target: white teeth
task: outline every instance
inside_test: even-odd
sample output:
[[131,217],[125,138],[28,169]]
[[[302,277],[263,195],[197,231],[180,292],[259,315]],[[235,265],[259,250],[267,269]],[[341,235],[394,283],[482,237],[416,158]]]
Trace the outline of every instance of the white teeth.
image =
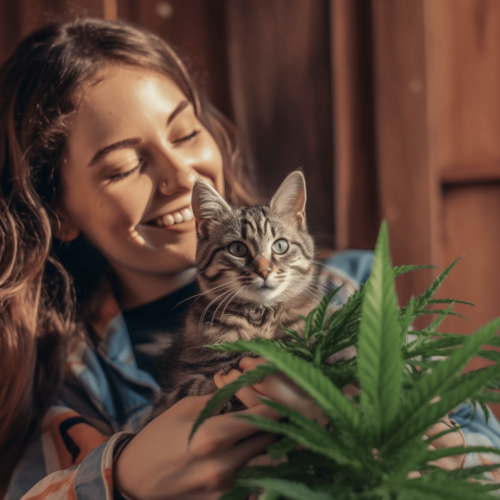
[[174,212],[160,217],[155,221],[157,226],[172,226],[172,225],[193,220],[194,216],[191,208],[185,208],[178,212]]
[[184,221],[188,221],[194,218],[193,214],[191,210],[187,208],[184,209],[180,211],[182,212],[180,212],[184,220]]
[[170,226],[176,223],[173,216],[169,214],[168,214],[163,217],[164,224],[167,226]]

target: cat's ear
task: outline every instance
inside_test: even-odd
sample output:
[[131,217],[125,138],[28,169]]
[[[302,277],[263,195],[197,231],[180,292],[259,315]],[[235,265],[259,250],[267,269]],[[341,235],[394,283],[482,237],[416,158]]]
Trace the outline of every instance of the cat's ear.
[[305,222],[306,190],[304,175],[299,171],[295,171],[288,175],[276,192],[270,203],[270,208],[274,211],[285,216],[293,216],[297,221],[300,228]]
[[209,184],[206,182],[201,180],[197,180],[193,188],[192,199],[192,205],[193,213],[197,223],[198,229],[201,233],[203,231],[203,227],[213,220],[219,220],[224,214],[231,213],[231,208],[218,192]]

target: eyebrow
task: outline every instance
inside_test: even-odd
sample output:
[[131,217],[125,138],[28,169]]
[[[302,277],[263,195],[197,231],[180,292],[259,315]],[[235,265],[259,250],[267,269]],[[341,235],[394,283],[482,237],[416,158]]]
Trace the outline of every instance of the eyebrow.
[[112,144],[104,147],[98,150],[92,158],[88,165],[89,167],[93,165],[99,161],[104,157],[113,151],[135,145],[139,144],[142,140],[139,138],[129,138]]
[[182,100],[184,101],[180,101],[176,108],[174,110],[170,115],[167,120],[167,125],[168,127],[171,123],[176,117],[179,114],[190,104],[187,100]]
[[[113,151],[131,146],[135,146],[141,142],[140,138],[136,137],[123,140],[104,147],[98,150],[92,158],[88,165],[89,167],[95,164],[107,155]],[[167,125],[168,127],[171,123],[189,104],[188,100],[183,100],[178,104],[174,110],[169,116],[167,120]]]

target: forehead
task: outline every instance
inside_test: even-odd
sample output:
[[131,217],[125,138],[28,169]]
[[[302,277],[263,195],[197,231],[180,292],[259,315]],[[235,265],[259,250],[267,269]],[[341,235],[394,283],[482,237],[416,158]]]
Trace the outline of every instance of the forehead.
[[244,207],[236,209],[233,213],[231,221],[221,221],[218,230],[219,235],[226,240],[232,239],[245,240],[257,243],[260,241],[268,241],[278,237],[291,233],[291,228],[280,219],[273,214],[269,207],[265,206],[259,206],[257,207]]
[[101,147],[104,142],[109,143],[138,135],[142,131],[146,131],[145,126],[153,124],[166,127],[165,119],[175,109],[179,102],[186,99],[184,95],[175,82],[165,75],[148,69],[123,66],[112,66],[99,75],[93,82],[84,86],[79,95],[79,102],[77,111],[71,118],[69,126],[68,148],[71,149],[77,143],[81,145],[80,149]]

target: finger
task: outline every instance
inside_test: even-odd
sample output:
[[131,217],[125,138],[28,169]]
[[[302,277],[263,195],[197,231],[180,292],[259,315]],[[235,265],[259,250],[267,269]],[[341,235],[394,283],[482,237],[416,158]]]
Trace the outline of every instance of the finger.
[[253,458],[262,455],[272,443],[276,440],[277,436],[269,433],[260,433],[252,437],[243,441],[224,454],[224,460],[236,471],[248,462]]
[[[208,395],[196,396],[188,396],[180,400],[171,407],[168,411],[170,415],[174,414],[175,415],[190,420],[195,421],[208,402],[213,397],[213,393]],[[162,416],[166,414],[166,412],[156,418],[161,420]]]
[[[261,404],[259,397],[263,396],[251,387],[244,387],[235,393],[236,397],[248,408],[250,408]],[[243,373],[235,369],[226,374],[222,370],[214,376],[214,381],[217,387],[221,388],[237,379]]]
[[257,392],[256,396],[261,397],[266,397],[300,412],[305,417],[327,423],[322,411],[310,396],[286,376],[278,373],[267,377],[262,381],[251,386]]
[[274,420],[279,420],[282,416],[261,403],[253,408],[240,411],[215,416],[206,420],[194,435],[190,447],[191,452],[196,455],[205,456],[234,447],[238,442],[260,432],[253,424],[235,417],[239,415],[255,415],[268,418]]
[[214,375],[214,382],[218,389],[222,388],[235,380],[243,373],[238,370],[233,369],[226,373],[222,370],[221,370]]
[[[242,388],[235,393],[236,397],[248,408],[250,408],[261,404],[259,398],[265,397],[263,395],[251,387],[247,386]],[[217,387],[221,388],[237,379],[243,373],[235,369],[234,369],[226,374],[222,370],[214,376],[214,381]]]
[[261,357],[254,358],[252,357],[245,357],[240,360],[239,366],[241,370],[248,370],[252,369],[261,364],[264,364],[268,362],[265,358]]
[[360,390],[352,384],[345,385],[342,389],[343,394],[350,399],[360,394]]
[[406,475],[407,479],[415,479],[421,477],[421,473],[418,471],[411,471]]
[[[437,448],[445,448],[465,446],[465,441],[462,433],[457,428],[455,432],[451,432],[442,436],[438,438],[433,441],[433,445]],[[443,422],[439,422],[429,429],[424,435],[424,439],[431,437],[439,433],[450,429],[449,425]]]
[[267,399],[263,395],[258,392],[251,387],[244,387],[236,392],[236,397],[248,408],[252,408],[256,406],[261,405],[261,399]]

